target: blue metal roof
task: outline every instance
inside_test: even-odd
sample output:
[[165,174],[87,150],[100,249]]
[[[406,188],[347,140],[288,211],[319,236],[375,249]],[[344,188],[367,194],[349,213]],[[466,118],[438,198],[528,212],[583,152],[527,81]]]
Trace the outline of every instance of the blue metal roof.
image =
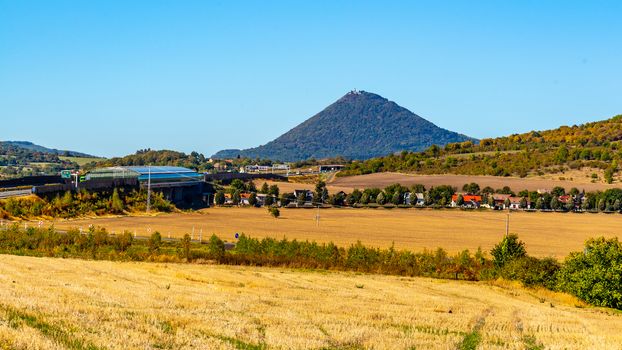
[[157,174],[198,174],[194,170],[182,167],[168,166],[124,166],[120,167],[139,173],[141,175],[148,175],[150,172],[152,175]]

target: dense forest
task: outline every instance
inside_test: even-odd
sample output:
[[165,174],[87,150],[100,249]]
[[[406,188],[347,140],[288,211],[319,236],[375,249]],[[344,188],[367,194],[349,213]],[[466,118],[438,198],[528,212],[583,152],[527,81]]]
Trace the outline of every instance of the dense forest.
[[240,156],[268,158],[283,161],[298,161],[312,158],[319,159],[342,156],[351,159],[366,159],[402,150],[421,151],[433,144],[442,144],[461,141],[476,140],[464,135],[441,128],[393,102],[376,94],[363,91],[352,91],[318,113],[272,141],[258,147],[243,150],[233,149],[220,151],[213,156],[223,159]]
[[495,138],[483,139],[477,144],[470,141],[448,144],[443,147],[434,145],[422,152],[403,152],[364,161],[352,161],[338,176],[346,176],[388,171],[411,172],[422,174],[450,174],[512,176],[542,175],[546,173],[556,173],[571,169],[589,168],[605,170],[605,182],[612,182],[622,156],[622,114],[610,119],[581,125],[565,126],[552,130],[538,131]]

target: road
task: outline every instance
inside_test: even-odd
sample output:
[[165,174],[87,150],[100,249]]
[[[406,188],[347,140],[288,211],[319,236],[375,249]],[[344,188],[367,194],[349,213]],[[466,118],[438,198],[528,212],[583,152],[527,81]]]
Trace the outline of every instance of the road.
[[32,190],[30,189],[22,189],[18,190],[0,191],[0,199],[21,196],[26,196],[32,194]]

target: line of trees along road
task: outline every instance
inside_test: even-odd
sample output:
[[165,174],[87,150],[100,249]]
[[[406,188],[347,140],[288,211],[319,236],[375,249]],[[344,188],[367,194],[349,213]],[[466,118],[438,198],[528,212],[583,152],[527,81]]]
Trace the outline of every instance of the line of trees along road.
[[[437,208],[452,206],[452,197],[458,193],[457,200],[453,203],[458,206],[465,206],[464,195],[476,195],[481,196],[481,202],[476,205],[494,208],[509,208],[509,198],[499,203],[495,201],[495,195],[507,195],[520,199],[516,209],[567,211],[622,212],[622,189],[615,188],[602,191],[584,192],[575,187],[568,190],[562,187],[555,187],[547,191],[533,191],[523,190],[515,193],[509,186],[496,189],[489,187],[481,187],[476,183],[464,184],[460,193],[456,187],[445,185],[435,186],[428,189],[423,184],[417,184],[407,187],[396,183],[383,188],[370,188],[362,190],[355,189],[350,193],[339,192],[331,194],[323,181],[317,182],[311,197],[303,194],[296,196],[292,193],[280,193],[278,185],[270,185],[264,183],[260,189],[255,188],[253,181],[245,183],[240,180],[234,180],[228,189],[219,191],[215,194],[215,204],[220,205],[226,204],[229,196],[230,200],[228,204],[238,205],[242,204],[242,194],[249,194],[250,198],[244,203],[253,206],[266,205],[288,206],[291,202],[301,206],[305,204],[359,207],[373,206],[416,206],[417,201],[416,194],[423,194],[423,202],[421,206]],[[260,203],[257,199],[257,194],[266,194],[265,203]]]

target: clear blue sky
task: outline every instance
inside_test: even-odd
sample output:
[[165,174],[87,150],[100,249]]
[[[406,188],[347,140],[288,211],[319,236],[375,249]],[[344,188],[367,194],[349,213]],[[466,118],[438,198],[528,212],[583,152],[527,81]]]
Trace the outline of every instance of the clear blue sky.
[[140,148],[194,150],[210,155],[223,148],[244,148],[266,143],[321,110],[353,88],[378,93],[442,127],[480,138],[601,120],[622,112],[622,1],[417,1],[374,1],[56,1],[0,0],[0,140],[28,140],[50,147],[71,149],[105,156],[126,155]]

